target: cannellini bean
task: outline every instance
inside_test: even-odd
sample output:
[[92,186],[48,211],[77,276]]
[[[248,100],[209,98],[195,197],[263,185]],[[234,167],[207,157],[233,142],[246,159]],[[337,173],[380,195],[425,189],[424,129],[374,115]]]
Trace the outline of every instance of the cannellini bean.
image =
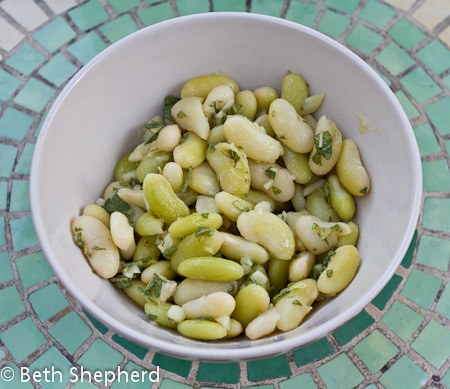
[[340,236],[338,238],[338,242],[337,246],[340,247],[346,245],[351,245],[356,246],[356,245],[358,238],[359,232],[359,228],[355,223],[350,221],[348,224],[349,228],[350,226],[351,231],[349,234]]
[[324,94],[318,94],[307,97],[304,101],[301,111],[299,112],[302,116],[310,114],[314,112],[319,108],[322,103],[325,96]]
[[182,140],[181,144],[177,146],[173,152],[173,157],[175,162],[179,164],[182,168],[187,169],[190,167],[194,168],[198,166],[205,160],[206,156],[206,151],[208,146],[207,142],[202,139],[192,132],[187,132],[184,140]]
[[217,213],[212,213],[204,214],[194,213],[187,216],[180,218],[171,224],[168,230],[171,236],[175,238],[183,238],[191,234],[195,233],[198,228],[203,227],[209,227],[215,229],[219,229],[222,225],[223,221],[221,216]]
[[201,317],[209,317],[216,318],[222,316],[229,316],[234,311],[236,304],[234,298],[230,294],[223,292],[216,292],[185,303],[182,306],[187,319],[193,319]]
[[197,257],[185,259],[178,266],[178,273],[186,277],[190,278],[207,280],[218,281],[231,281],[240,279],[244,274],[242,266],[233,261],[225,259],[213,257]]
[[276,329],[277,323],[280,318],[280,315],[275,308],[272,308],[267,311],[262,313],[250,322],[246,328],[245,333],[251,340],[257,339],[267,335],[271,333]]
[[213,197],[203,196],[198,196],[196,202],[196,209],[195,207],[196,212],[201,213],[219,213],[220,211],[215,202],[215,200]]
[[277,328],[283,331],[289,331],[295,328],[297,328],[307,314],[312,310],[312,306],[302,305],[296,296],[291,297],[283,297],[275,304],[275,308],[280,317],[277,323]]
[[271,213],[269,212],[273,212],[274,209],[272,207],[270,202],[266,201],[263,201],[257,204],[256,204],[254,209],[257,210],[261,209],[262,210]]
[[249,241],[239,236],[234,235],[226,232],[222,232],[220,233],[223,238],[223,242],[220,248],[220,253],[225,256],[225,257],[239,262],[241,258],[246,257],[250,259],[252,263],[261,265],[268,261],[270,257],[269,253],[260,245]]
[[174,305],[166,302],[156,303],[149,301],[145,304],[144,309],[146,314],[149,319],[164,327],[171,328],[177,328],[177,322],[168,318],[168,313],[169,309]]
[[136,225],[136,231],[139,235],[143,236],[158,235],[163,233],[164,220],[156,218],[151,212],[146,212],[137,220]]
[[253,91],[257,101],[257,112],[268,111],[269,107],[273,100],[279,98],[277,91],[270,87],[259,87]]
[[253,204],[239,197],[233,195],[225,191],[217,193],[215,197],[215,201],[216,205],[221,212],[228,218],[233,221],[236,221],[240,214],[244,212],[248,212],[254,208]]
[[95,218],[90,216],[79,216],[72,221],[72,232],[76,243],[83,251],[95,272],[102,278],[112,278],[117,274],[120,264],[120,258],[118,249],[114,243],[111,234],[109,230],[102,222]]
[[340,182],[337,176],[333,174],[328,177],[327,182],[327,189],[328,187],[330,201],[332,206],[340,218],[344,220],[349,220],[353,218],[356,209],[355,202],[352,196],[343,186]]
[[216,316],[215,321],[219,323],[225,327],[227,331],[227,335],[231,327],[231,320],[230,316],[226,315],[223,316],[217,317]]
[[219,281],[201,280],[187,278],[180,282],[176,290],[174,297],[174,302],[178,305],[182,305],[188,302],[199,298],[203,296],[211,294],[217,292],[230,292],[237,287],[236,281]]
[[305,206],[307,211],[313,215],[318,217],[322,220],[328,222],[337,222],[341,220],[338,215],[331,205],[327,202],[323,189],[319,188],[307,196],[306,197]]
[[214,144],[219,143],[226,142],[226,139],[224,131],[224,125],[222,124],[211,129],[210,134],[208,140],[207,139],[208,144]]
[[312,270],[315,263],[315,256],[311,253],[307,251],[303,251],[294,257],[290,263],[289,270],[289,276],[288,274],[289,281],[294,282],[302,280],[308,277]]
[[215,340],[224,338],[227,334],[226,328],[219,323],[213,321],[205,320],[185,320],[177,325],[177,329],[181,334],[187,337],[195,339],[204,340]]
[[283,153],[283,149],[280,143],[268,135],[261,132],[259,126],[249,120],[247,117],[239,115],[235,115],[228,117],[224,125],[224,129],[225,135],[228,141],[244,151],[247,157],[257,161],[266,162],[275,162]]
[[307,196],[315,191],[320,188],[322,188],[326,181],[325,179],[320,179],[319,176],[314,176],[317,177],[319,179],[314,180],[310,180],[313,181],[308,184],[310,185],[305,186],[303,190],[303,196]]
[[288,72],[286,76],[283,78],[282,85],[282,92],[281,97],[289,102],[295,109],[298,113],[302,108],[304,103],[309,94],[309,90],[308,85],[303,78],[299,75],[295,73]]
[[203,105],[203,110],[205,114],[208,118],[211,124],[216,121],[216,113],[220,111],[225,107],[233,106],[234,102],[234,93],[230,86],[224,85],[220,85],[211,90],[208,95]]
[[184,180],[183,170],[181,166],[175,162],[170,162],[165,165],[163,169],[162,174],[170,184],[172,188],[175,193],[180,191]]
[[293,198],[291,200],[293,206],[295,210],[295,211],[299,212],[305,209],[306,203],[305,204],[305,199],[303,193],[303,189],[301,185],[297,184],[295,186],[295,190]]
[[294,152],[284,145],[283,144],[284,153],[282,158],[288,171],[295,177],[295,181],[300,184],[305,184],[311,180],[312,176],[312,172],[308,164],[308,155]]
[[296,245],[296,249],[299,251],[305,251],[306,249],[305,247],[299,238],[296,233],[296,225],[297,221],[300,217],[301,216],[307,215],[310,213],[308,211],[304,210],[297,212],[287,212],[285,215],[284,220],[288,225],[293,233]]
[[192,170],[191,179],[190,177],[189,186],[190,188],[200,194],[208,196],[215,196],[220,190],[220,185],[215,172],[207,162],[203,162],[202,164]]
[[148,143],[144,142],[143,142],[136,147],[133,152],[128,155],[128,161],[131,162],[140,162],[152,149],[156,148],[156,146],[155,142]]
[[96,204],[90,204],[85,207],[82,214],[85,216],[90,216],[95,218],[102,222],[109,230],[110,226],[110,214],[102,207]]
[[152,151],[146,155],[139,165],[136,170],[136,175],[139,182],[142,184],[147,174],[152,173],[159,173],[159,172],[171,158],[171,153],[166,152],[162,151]]
[[140,280],[134,279],[130,281],[130,286],[122,289],[133,301],[142,307],[144,307],[147,301],[145,297],[141,292],[140,289],[145,289],[146,285],[142,282]]
[[119,189],[127,187],[118,182],[119,181],[115,181],[111,183],[105,188],[105,190],[103,196],[104,200],[107,200],[112,197],[117,193]]
[[216,87],[220,85],[224,85],[228,86],[232,89],[235,94],[239,92],[239,87],[237,83],[229,77],[223,75],[213,74],[211,75],[201,76],[192,79],[186,82],[183,86],[181,90],[181,97],[183,98],[193,96],[197,96],[201,97],[206,98],[209,93]]
[[128,220],[126,216],[120,212],[112,212],[110,222],[111,229],[111,233],[114,244],[119,248],[123,250],[128,250],[134,241],[134,231],[132,226],[130,226]]
[[184,310],[179,306],[177,305],[172,305],[167,312],[167,315],[169,319],[174,321],[178,323],[183,321],[186,317]]
[[134,190],[127,188],[120,188],[117,193],[122,200],[131,205],[135,205],[143,209],[147,209],[147,205],[144,194],[143,190]]
[[156,147],[160,150],[170,152],[174,150],[176,146],[180,143],[181,137],[181,131],[178,125],[174,124],[172,125],[168,125],[163,128],[159,133],[158,137],[156,141]]
[[148,267],[142,272],[141,277],[141,281],[147,284],[153,279],[154,273],[164,277],[169,280],[175,278],[176,274],[171,267],[170,262],[166,260],[162,260]]
[[308,278],[303,280],[296,282],[288,284],[288,286],[276,296],[275,296],[273,300],[275,304],[281,299],[287,297],[295,297],[299,301],[301,305],[306,306],[311,306],[316,299],[317,299],[319,295],[319,291],[317,281],[310,278]]
[[231,338],[235,337],[239,335],[243,332],[243,328],[242,324],[238,321],[232,318],[230,320],[230,328],[228,331],[226,338]]
[[203,111],[203,105],[202,107],[203,98],[199,97],[186,97],[178,101],[171,109],[171,114],[179,127],[193,132],[202,139],[204,140],[208,139],[210,128],[208,120]]
[[250,120],[253,121],[255,117],[257,109],[257,101],[255,96],[252,92],[248,90],[244,90],[237,93],[235,99],[235,103],[240,107],[237,109],[237,113],[246,117]]
[[260,314],[268,309],[270,302],[270,298],[266,290],[261,286],[254,284],[250,284],[239,291],[235,298],[236,303],[236,307],[231,317],[237,320],[245,327],[255,318]]

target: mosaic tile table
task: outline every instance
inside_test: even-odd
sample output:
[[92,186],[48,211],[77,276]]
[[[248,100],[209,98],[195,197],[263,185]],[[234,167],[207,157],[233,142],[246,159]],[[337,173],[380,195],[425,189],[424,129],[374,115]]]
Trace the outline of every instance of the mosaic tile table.
[[[118,365],[132,372],[161,366],[161,382],[153,388],[175,389],[206,387],[248,387],[292,389],[301,388],[376,388],[401,389],[450,387],[450,297],[449,268],[450,246],[450,181],[449,162],[450,140],[450,0],[225,0],[145,0],[0,0],[0,368],[11,367],[17,375],[20,366],[28,366],[33,370],[52,365],[66,372],[74,365],[93,370],[115,369]],[[395,93],[412,123],[420,148],[424,177],[424,199],[417,232],[405,258],[386,287],[363,312],[333,333],[311,345],[275,358],[245,363],[218,364],[184,361],[149,351],[124,339],[103,326],[81,309],[58,283],[39,248],[30,216],[28,189],[31,156],[42,120],[59,91],[77,70],[110,44],[143,27],[180,15],[214,11],[237,11],[263,13],[285,18],[314,28],[340,41],[370,63]],[[0,388],[42,387],[38,384],[21,383],[16,379],[8,383],[0,379]],[[151,385],[115,383],[112,388],[142,388]],[[66,373],[67,381],[62,384],[41,383],[44,388],[64,388],[70,376]],[[95,385],[78,383],[74,388],[89,388]]]

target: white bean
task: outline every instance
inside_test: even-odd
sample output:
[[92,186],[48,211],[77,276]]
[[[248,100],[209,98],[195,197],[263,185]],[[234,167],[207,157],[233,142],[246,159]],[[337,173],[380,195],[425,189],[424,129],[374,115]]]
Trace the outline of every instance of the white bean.
[[174,124],[172,125],[168,125],[163,128],[159,133],[158,137],[156,141],[156,147],[160,150],[170,152],[174,150],[176,146],[180,143],[181,137],[181,131],[178,125]]
[[249,323],[245,330],[245,334],[252,340],[260,338],[267,335],[271,333],[275,330],[277,323],[280,318],[280,315],[275,308],[272,308],[264,312],[259,315]]
[[111,213],[110,224],[112,238],[116,246],[122,250],[128,250],[134,241],[134,230],[132,226],[130,226],[128,220],[126,216],[120,212],[116,212]]
[[183,129],[196,133],[200,138],[205,140],[208,139],[210,128],[208,120],[203,111],[202,102],[204,98],[198,97],[187,97],[178,101],[171,109],[171,115],[179,126]]
[[175,162],[169,162],[164,166],[162,174],[167,180],[170,184],[171,185],[174,192],[179,192],[181,189],[183,182],[184,179],[183,170],[181,166]]
[[185,303],[182,306],[188,320],[200,317],[212,317],[214,318],[226,315],[231,315],[235,308],[236,304],[234,298],[230,294],[223,292],[216,292]]

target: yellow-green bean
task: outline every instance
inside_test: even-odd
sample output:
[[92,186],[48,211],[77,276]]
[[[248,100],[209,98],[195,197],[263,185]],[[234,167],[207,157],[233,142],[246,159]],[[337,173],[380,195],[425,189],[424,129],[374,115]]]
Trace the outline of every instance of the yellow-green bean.
[[145,312],[150,321],[154,321],[158,324],[164,327],[172,328],[176,328],[178,323],[174,321],[169,319],[167,315],[167,312],[173,304],[167,303],[166,302],[160,303],[155,303],[148,301],[144,307]]
[[348,224],[351,230],[351,233],[346,235],[339,236],[337,246],[340,247],[346,245],[351,245],[356,246],[356,245],[358,238],[359,232],[359,228],[355,223],[350,221]]
[[232,88],[235,94],[239,92],[239,87],[237,83],[229,77],[221,75],[213,74],[211,75],[201,76],[192,79],[186,82],[183,86],[181,90],[181,97],[183,98],[193,96],[201,97],[206,98],[210,91],[216,87],[220,85],[226,85]]
[[186,277],[198,279],[217,281],[231,281],[240,279],[244,274],[243,267],[233,261],[225,259],[213,257],[196,257],[186,259],[178,265],[178,273]]
[[270,298],[266,290],[262,287],[255,284],[251,284],[240,290],[235,298],[236,302],[236,308],[232,315],[232,317],[240,322],[245,327],[255,318],[261,313],[266,311],[268,309],[270,302]]
[[299,74],[287,72],[289,73],[283,78],[282,85],[282,90],[281,97],[286,100],[295,108],[298,113],[300,113],[304,103],[309,94],[309,89],[307,84],[303,78]]
[[331,205],[327,201],[323,189],[319,188],[307,196],[306,195],[305,204],[306,210],[311,214],[318,217],[322,220],[328,222],[337,222],[341,220],[338,215]]
[[147,155],[144,158],[139,164],[136,170],[136,176],[140,183],[144,183],[143,182],[147,174],[152,173],[158,173],[160,169],[164,168],[165,164],[169,161],[171,157],[171,153],[160,151],[154,151],[156,152],[151,152]]
[[352,196],[343,186],[340,182],[337,176],[333,174],[328,177],[327,182],[327,189],[328,187],[330,201],[332,206],[340,218],[344,220],[349,220],[353,218],[355,211],[355,202]]
[[178,324],[177,329],[181,334],[189,338],[203,340],[216,340],[224,338],[227,334],[226,328],[222,325],[216,322],[207,320],[185,320]]
[[138,234],[142,236],[146,236],[162,234],[163,230],[164,220],[162,219],[155,218],[151,212],[145,212],[137,221],[135,230]]
[[223,222],[222,218],[219,214],[215,213],[208,213],[202,214],[198,213],[194,213],[187,216],[181,218],[172,223],[168,230],[172,237],[177,238],[183,238],[187,236],[196,232],[199,227],[209,227],[214,229],[218,229],[222,226]]
[[283,260],[276,258],[272,258],[269,262],[268,275],[271,285],[275,287],[276,291],[279,291],[285,287],[287,283],[290,263],[290,261]]
[[155,236],[144,236],[140,238],[133,256],[133,261],[137,262],[149,258],[156,261],[160,257],[160,252],[155,242]]
[[278,98],[279,98],[278,92],[274,89],[270,87],[260,87],[256,89],[253,92],[256,98],[257,102],[257,112],[268,111],[270,105],[272,101]]
[[308,159],[309,159],[307,154],[297,153],[291,150],[283,144],[284,153],[282,157],[285,163],[287,170],[295,177],[295,181],[300,184],[305,184],[311,180],[312,176],[312,172],[308,164]]
[[237,114],[246,116],[249,120],[253,121],[255,117],[257,109],[257,100],[255,96],[252,92],[248,90],[244,90],[236,94],[235,99],[235,103],[239,105],[239,107],[237,110]]
[[196,135],[195,133],[188,131],[184,137],[184,140],[182,140],[181,144],[176,147],[173,153],[173,157],[175,162],[179,164],[182,168],[187,169],[191,167],[194,168],[198,166],[205,160],[206,154],[206,150],[208,146],[207,142]]

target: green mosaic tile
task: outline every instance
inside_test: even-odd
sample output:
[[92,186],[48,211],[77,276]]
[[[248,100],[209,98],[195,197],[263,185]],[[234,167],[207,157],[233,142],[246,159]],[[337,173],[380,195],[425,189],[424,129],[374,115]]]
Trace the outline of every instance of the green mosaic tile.
[[447,96],[425,107],[425,111],[432,123],[440,134],[444,136],[450,134],[450,127],[448,119],[448,114],[450,110],[450,97]]
[[34,111],[39,112],[44,108],[54,94],[55,90],[42,82],[34,78],[30,78],[25,85],[13,100],[15,103],[23,106]]
[[367,312],[363,310],[363,311],[335,331],[333,335],[341,346],[347,343],[357,335],[374,323],[375,321]]
[[353,350],[373,374],[379,370],[400,351],[391,341],[378,330],[375,330],[368,335],[356,345]]
[[416,269],[412,269],[410,274],[401,292],[402,295],[425,309],[429,309],[434,300],[439,289],[443,281],[425,272]]
[[291,371],[286,355],[281,355],[276,357],[260,360],[250,361],[247,363],[248,371],[248,377],[249,381],[258,381],[266,379],[276,378],[291,375]]
[[315,389],[318,387],[317,386],[309,373],[304,373],[292,378],[286,380],[279,383],[279,388],[282,389],[296,389],[300,388],[305,389]]
[[187,377],[191,368],[192,362],[187,360],[184,360],[165,355],[163,354],[155,353],[154,357],[151,363],[156,366],[160,366],[162,369],[170,371],[178,375],[183,377]]
[[74,389],[95,389],[98,387],[93,385],[93,384],[86,380],[82,380],[84,381],[77,381],[77,383],[71,388]]
[[8,252],[0,252],[0,283],[3,283],[9,281],[13,279],[13,274],[11,266],[10,258]]
[[22,81],[8,72],[0,68],[0,100],[5,102],[12,96],[19,86]]
[[5,210],[7,205],[7,201],[8,185],[7,181],[0,181],[0,210]]
[[31,303],[32,307],[42,322],[46,321],[55,315],[63,309],[69,305],[65,297],[59,288],[57,284],[52,283],[32,293],[29,297],[29,302]]
[[443,292],[440,297],[438,302],[435,307],[435,311],[444,316],[448,319],[450,319],[450,283],[447,283],[447,284]]
[[315,342],[293,351],[292,353],[297,367],[301,367],[308,364],[319,360],[325,358],[325,357],[334,353],[334,349],[325,337]]
[[11,174],[13,168],[17,153],[17,151],[16,147],[9,145],[0,144],[0,155],[2,155],[2,157],[0,161],[0,177],[5,177],[9,178]]
[[124,357],[121,353],[111,347],[103,340],[98,338],[92,344],[82,356],[78,359],[77,364],[84,366],[88,370],[92,372],[96,371],[115,370],[122,361]]
[[447,151],[448,152],[446,153],[450,155],[450,140],[446,140],[448,141],[444,141],[444,144]]
[[4,246],[6,244],[5,227],[5,218],[2,216],[0,216],[0,246]]
[[113,43],[130,34],[138,30],[139,28],[136,23],[133,19],[129,14],[125,14],[102,26],[100,28],[101,31],[110,42]]
[[442,92],[442,90],[422,68],[418,67],[410,72],[400,79],[400,82],[418,103],[423,103],[428,100]]
[[58,53],[45,65],[39,70],[38,74],[40,75],[48,81],[58,87],[67,81],[70,77],[74,75],[77,70],[77,67],[64,57],[62,54]]
[[82,31],[86,31],[108,20],[108,16],[105,10],[101,4],[98,0],[92,0],[68,12],[69,17],[73,20],[76,26]]
[[251,5],[251,12],[253,13],[264,14],[279,17],[281,14],[282,9],[284,4],[284,0],[252,0]]
[[10,220],[10,225],[13,243],[14,251],[22,250],[39,244],[38,240],[36,236],[33,224],[31,217],[24,217]]
[[411,241],[407,251],[401,263],[401,265],[405,268],[409,268],[412,262],[413,255],[418,235],[418,233],[417,229],[416,229],[413,235],[413,237]]
[[167,379],[164,379],[159,387],[161,389],[192,389],[192,386],[176,382],[166,378]]
[[34,70],[45,60],[45,56],[38,51],[30,45],[28,43],[24,43],[6,62],[6,64],[21,73],[28,76]]
[[321,19],[317,28],[319,31],[334,38],[339,38],[349,24],[351,20],[345,16],[329,10],[326,10],[323,15]]
[[238,12],[245,12],[246,10],[246,0],[213,0],[213,10],[216,12],[223,12],[227,11]]
[[59,17],[34,34],[33,35],[34,40],[37,42],[49,52],[52,53],[54,52],[77,36],[76,32],[72,28],[62,17]]
[[19,180],[14,180],[12,186],[11,195],[10,210],[11,212],[26,211],[30,211],[29,188],[29,181]]
[[0,305],[2,308],[0,311],[0,324],[4,323],[25,312],[26,312],[26,309],[22,302],[22,300],[17,289],[15,285],[0,290]]
[[49,329],[49,332],[71,355],[92,335],[92,330],[76,312],[71,311]]
[[442,77],[442,81],[447,88],[448,89],[450,89],[450,74],[449,74],[443,78]]
[[443,377],[441,381],[442,383],[448,387],[450,387],[450,368],[445,375]]
[[44,112],[41,117],[41,119],[36,129],[34,134],[32,135],[36,138],[38,136],[43,123],[48,113],[49,112],[45,111]]
[[394,93],[396,94],[395,95],[402,106],[409,120],[411,120],[417,118],[420,114],[416,107],[412,104],[408,97],[407,97],[403,91],[398,91]]
[[[246,389],[274,389],[274,386],[272,385],[260,385],[262,386],[258,386],[246,387]],[[207,389],[206,387],[205,389]]]
[[344,1],[340,0],[325,0],[324,4],[329,7],[351,14],[355,11],[360,1],[361,0],[348,0]]
[[239,383],[239,363],[217,363],[201,362],[199,368],[197,376],[197,381],[204,381],[224,383]]
[[389,309],[383,317],[381,321],[401,339],[406,342],[407,342],[423,321],[424,319],[422,316],[401,302],[396,300]]
[[70,371],[72,364],[53,346],[50,348],[29,366],[31,372],[37,371],[42,372],[44,368],[48,368],[53,367],[57,371],[61,372],[61,374],[55,374],[53,382],[47,382],[43,378],[40,384],[44,389],[58,389],[66,386],[72,378]]
[[144,26],[148,26],[159,22],[173,18],[175,15],[169,2],[165,2],[152,7],[143,9],[138,11],[137,14],[139,18]]
[[421,49],[416,54],[425,64],[430,70],[437,74],[440,74],[450,68],[450,53],[449,49],[445,47],[442,43],[437,40],[434,40]]
[[450,240],[443,239],[425,234],[421,236],[419,244],[416,260],[417,263],[425,265],[430,266],[439,270],[443,271],[447,271],[449,266],[450,260]]
[[447,165],[447,161],[444,159],[440,160],[426,161],[422,162],[423,174],[423,182],[424,190],[428,192],[446,191],[450,191],[450,172]]
[[408,68],[415,64],[415,61],[404,51],[395,43],[391,42],[381,50],[381,52],[375,56],[376,60],[393,75],[395,76],[404,71]]
[[207,0],[177,0],[176,2],[178,11],[180,16],[193,14],[198,13],[202,13],[209,12],[209,1]]
[[129,361],[122,370],[128,372],[130,377],[129,383],[120,382],[116,381],[111,387],[113,389],[121,389],[125,387],[128,389],[150,389],[151,385],[150,380],[147,374],[145,373],[145,378],[143,381],[139,380],[136,382],[131,382],[132,376],[133,372],[139,372],[140,377],[141,375],[148,370],[130,361]]
[[416,139],[418,143],[420,154],[422,156],[431,155],[429,154],[437,153],[442,151],[429,123],[425,123],[419,126],[414,127],[414,131]]
[[346,43],[355,48],[359,50],[364,54],[368,55],[374,51],[383,40],[382,36],[370,29],[362,25],[357,24],[352,30],[346,39]]
[[86,35],[82,38],[68,47],[68,52],[74,56],[80,63],[84,65],[90,61],[90,60],[107,47],[106,45],[96,32],[92,31]]
[[378,309],[383,310],[389,300],[397,289],[399,284],[400,284],[403,279],[401,276],[394,274],[392,278],[391,278],[383,289],[375,298],[372,302],[372,304],[378,308]]
[[369,65],[383,80],[388,86],[391,86],[392,83],[390,79],[387,77],[380,71],[371,65],[369,63]]
[[406,19],[402,18],[393,26],[388,30],[388,34],[398,43],[408,50],[412,49],[426,38],[425,34],[410,22]]
[[350,389],[358,385],[364,381],[364,377],[346,354],[342,353],[317,368],[318,373],[324,382],[327,389]]
[[34,119],[33,117],[17,110],[11,107],[7,107],[4,111],[0,120],[0,136],[2,136],[17,140],[19,141],[23,139]]
[[120,14],[128,11],[133,8],[138,6],[141,2],[138,0],[129,0],[125,1],[121,0],[108,0],[109,3],[116,14]]
[[127,350],[134,354],[134,355],[140,359],[144,358],[148,351],[147,349],[136,344],[116,334],[112,336],[112,340],[123,347]]
[[382,30],[397,13],[394,9],[387,5],[379,2],[375,0],[370,0],[364,7],[361,11],[359,15],[360,18],[376,26]]
[[380,383],[384,385],[386,389],[421,389],[430,377],[425,372],[416,365],[407,357],[403,356],[385,373],[379,379]]
[[97,329],[100,333],[105,334],[110,330],[86,311],[84,309],[83,311],[88,318],[91,322]]
[[292,21],[296,22],[309,27],[312,27],[316,19],[319,12],[319,8],[314,5],[301,3],[297,1],[291,1],[291,2],[286,14],[286,19]]
[[41,346],[46,342],[44,335],[39,330],[33,322],[31,318],[27,318],[12,327],[9,328],[0,334],[0,338],[13,356],[19,363]]
[[425,201],[423,213],[423,227],[427,229],[441,231],[450,232],[450,221],[447,216],[450,214],[450,199],[442,198],[426,198]]
[[0,349],[0,360],[2,360],[5,356],[4,352],[2,352],[4,351]]
[[[11,384],[14,384],[14,389],[34,389],[33,385],[29,382],[21,382],[20,379],[20,370],[18,366],[13,363],[9,363],[4,366],[5,367],[9,367],[13,370],[15,378],[11,381]],[[2,385],[3,381],[0,381],[0,387],[2,388],[9,389],[5,386]]]
[[26,288],[48,279],[54,275],[43,253],[44,252],[37,252],[32,254],[31,254],[20,257],[16,259],[16,264],[23,287]]

